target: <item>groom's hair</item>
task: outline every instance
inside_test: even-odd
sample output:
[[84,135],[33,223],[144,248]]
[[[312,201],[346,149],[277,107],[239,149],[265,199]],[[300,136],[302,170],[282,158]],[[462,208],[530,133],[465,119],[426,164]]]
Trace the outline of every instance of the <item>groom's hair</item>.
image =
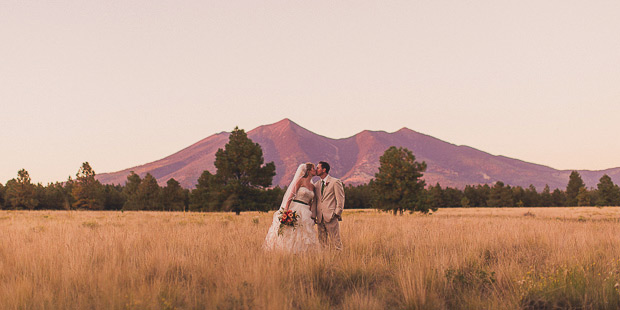
[[321,167],[325,169],[326,173],[328,173],[328,175],[330,170],[330,166],[327,162],[321,161],[318,163],[322,166]]

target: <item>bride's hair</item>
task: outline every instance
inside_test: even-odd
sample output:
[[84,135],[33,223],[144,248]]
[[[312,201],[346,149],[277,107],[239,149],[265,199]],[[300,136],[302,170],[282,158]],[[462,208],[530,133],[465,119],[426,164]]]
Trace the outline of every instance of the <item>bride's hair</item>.
[[309,162],[305,164],[306,166],[305,174],[304,174],[303,178],[304,178],[308,177],[310,170],[314,168],[314,164]]

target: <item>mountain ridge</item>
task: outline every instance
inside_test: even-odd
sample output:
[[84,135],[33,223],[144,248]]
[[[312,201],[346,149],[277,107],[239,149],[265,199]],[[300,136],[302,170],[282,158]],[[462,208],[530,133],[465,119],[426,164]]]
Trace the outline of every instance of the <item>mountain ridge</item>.
[[[299,164],[305,162],[317,162],[321,160],[329,162],[332,168],[332,175],[342,179],[344,183],[353,185],[366,183],[373,178],[379,167],[379,158],[389,146],[405,147],[413,152],[417,161],[425,161],[428,167],[424,175],[427,184],[432,185],[438,183],[444,186],[462,188],[466,185],[489,184],[500,181],[512,186],[528,186],[532,184],[540,191],[547,183],[552,189],[566,187],[571,170],[558,170],[550,167],[500,155],[494,155],[466,145],[456,145],[404,127],[394,132],[364,130],[347,138],[334,139],[314,133],[287,118],[278,122],[259,126],[247,132],[248,137],[261,145],[266,163],[273,161],[277,167],[273,185],[287,186],[293,174]],[[124,184],[129,173],[133,171],[142,177],[147,173],[151,173],[158,181],[160,185],[165,185],[168,179],[175,178],[184,188],[193,188],[204,169],[215,173],[215,152],[228,142],[229,132],[221,132],[207,137],[162,159],[116,172],[98,174],[96,178],[105,184]],[[578,170],[588,187],[595,187],[602,174],[608,174],[616,184],[620,181],[620,167],[601,170]]]

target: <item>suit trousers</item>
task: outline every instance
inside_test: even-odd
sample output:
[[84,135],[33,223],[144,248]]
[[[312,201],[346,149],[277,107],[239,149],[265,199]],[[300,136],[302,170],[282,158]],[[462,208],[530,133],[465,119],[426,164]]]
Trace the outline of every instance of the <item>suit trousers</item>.
[[319,241],[322,247],[334,248],[337,250],[342,250],[342,243],[340,237],[339,227],[339,223],[338,219],[334,217],[327,223],[324,218],[317,224],[318,230]]

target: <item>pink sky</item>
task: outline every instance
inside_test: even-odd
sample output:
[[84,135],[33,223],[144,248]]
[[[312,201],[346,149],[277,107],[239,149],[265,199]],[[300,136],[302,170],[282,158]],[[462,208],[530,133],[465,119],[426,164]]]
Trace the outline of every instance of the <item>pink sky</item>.
[[4,1],[0,2],[0,134],[0,184],[16,176],[19,169],[26,168],[35,182],[61,181],[76,173],[82,162],[89,161],[97,172],[110,172],[160,159],[212,134],[238,126],[247,130],[288,118],[317,133],[334,138],[345,138],[365,129],[395,131],[404,126],[455,144],[465,144],[488,152],[562,169],[602,169],[620,166],[620,41],[620,1],[607,1],[160,1]]

